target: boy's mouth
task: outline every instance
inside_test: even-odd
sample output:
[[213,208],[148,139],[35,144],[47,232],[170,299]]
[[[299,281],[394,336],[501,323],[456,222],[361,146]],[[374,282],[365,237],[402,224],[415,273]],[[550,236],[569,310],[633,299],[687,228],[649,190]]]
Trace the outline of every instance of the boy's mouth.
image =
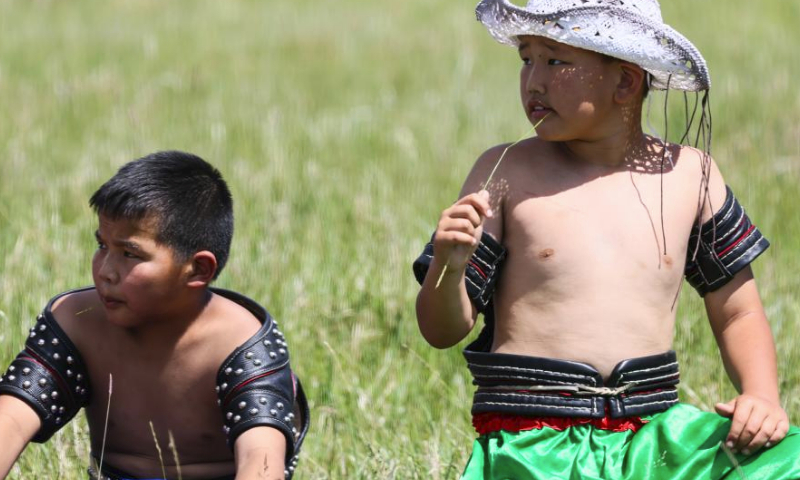
[[123,305],[124,302],[121,299],[103,294],[99,294],[101,301],[105,307],[109,309],[113,309]]
[[526,103],[527,111],[529,115],[533,119],[540,119],[550,114],[553,110],[543,103],[537,100],[531,100]]

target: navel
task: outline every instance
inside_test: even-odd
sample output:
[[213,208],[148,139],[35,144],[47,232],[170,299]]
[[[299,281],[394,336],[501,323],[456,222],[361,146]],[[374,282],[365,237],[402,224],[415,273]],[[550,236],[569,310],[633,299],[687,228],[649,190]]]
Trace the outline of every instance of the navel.
[[673,264],[673,259],[668,255],[664,255],[662,256],[663,262],[667,267],[671,267]]
[[553,249],[549,248],[547,248],[539,252],[538,257],[541,259],[546,259],[550,257],[555,253]]

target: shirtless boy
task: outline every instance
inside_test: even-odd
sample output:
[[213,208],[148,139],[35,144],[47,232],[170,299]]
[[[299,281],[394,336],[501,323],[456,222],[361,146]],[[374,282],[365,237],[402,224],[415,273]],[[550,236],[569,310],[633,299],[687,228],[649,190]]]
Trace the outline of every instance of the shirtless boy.
[[[290,370],[288,348],[277,324],[259,304],[240,294],[210,287],[227,261],[233,230],[232,198],[218,170],[194,155],[175,151],[155,153],[125,165],[91,197],[90,204],[98,215],[97,247],[92,264],[94,286],[62,293],[51,300],[38,317],[22,351],[0,378],[0,435],[4,440],[0,455],[0,478],[4,478],[28,441],[45,442],[84,406],[89,424],[92,454],[90,477],[108,479],[149,478],[217,479],[282,478],[291,476],[308,424],[308,409],[300,384]],[[166,453],[161,460],[154,441],[154,434],[165,453],[172,434],[178,458]]]
[[[531,0],[524,9],[500,0],[483,0],[477,7],[478,18],[498,41],[516,46],[522,63],[519,82],[522,105],[538,136],[513,145],[497,165],[507,145],[491,148],[477,160],[455,204],[442,212],[433,240],[413,266],[422,285],[417,302],[418,327],[428,343],[441,349],[463,340],[474,327],[478,313],[485,314],[486,328],[464,353],[478,389],[473,400],[473,422],[479,435],[462,478],[725,478],[736,473],[726,454],[735,454],[750,478],[800,478],[800,437],[780,405],[774,344],[749,263],[769,246],[760,232],[750,223],[708,153],[645,135],[641,127],[642,104],[648,88],[707,93],[710,83],[704,59],[687,39],[663,23],[656,0],[614,1]],[[726,369],[740,394],[709,413],[677,402],[678,367],[672,347],[676,300],[685,276],[703,297]],[[493,181],[485,191],[484,184],[496,165]],[[701,240],[692,233],[702,224]]]

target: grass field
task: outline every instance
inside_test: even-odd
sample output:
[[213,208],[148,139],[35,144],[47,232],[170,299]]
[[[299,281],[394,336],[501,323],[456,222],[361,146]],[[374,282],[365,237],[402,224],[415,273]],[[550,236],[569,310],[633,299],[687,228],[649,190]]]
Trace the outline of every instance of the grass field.
[[[428,347],[417,331],[413,308],[417,287],[409,267],[429,236],[441,209],[453,201],[474,158],[491,145],[515,139],[528,128],[517,99],[518,60],[514,51],[495,44],[473,18],[474,1],[436,0],[155,1],[0,1],[0,363],[4,367],[20,349],[37,312],[54,293],[91,283],[89,263],[94,247],[95,221],[87,205],[88,196],[124,162],[156,150],[179,149],[195,152],[218,166],[230,183],[236,202],[237,227],[230,263],[217,284],[261,300],[281,323],[293,348],[293,363],[310,395],[313,421],[297,479],[455,479],[468,457],[473,434],[468,413],[472,388],[458,348],[441,351]],[[794,423],[800,422],[800,239],[797,187],[800,176],[800,98],[797,94],[800,3],[774,0],[671,0],[663,2],[664,17],[697,44],[709,62],[713,81],[714,154],[727,179],[774,246],[754,267],[779,350],[782,399]],[[678,315],[675,346],[684,365],[681,398],[709,410],[715,401],[733,396],[698,298],[685,289]],[[89,449],[84,420],[76,420],[45,446],[30,445],[12,472],[13,479],[84,478]]]

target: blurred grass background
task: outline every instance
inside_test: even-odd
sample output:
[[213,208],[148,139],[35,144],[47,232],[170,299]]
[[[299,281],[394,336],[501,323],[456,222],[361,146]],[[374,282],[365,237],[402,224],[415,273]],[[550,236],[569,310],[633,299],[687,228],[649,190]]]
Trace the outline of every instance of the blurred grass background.
[[[314,421],[302,457],[297,479],[456,478],[466,462],[473,437],[469,414],[472,387],[458,347],[441,352],[427,346],[417,331],[413,305],[417,289],[409,266],[431,234],[441,209],[453,201],[474,159],[488,146],[514,140],[528,128],[517,97],[518,58],[513,50],[495,44],[473,18],[474,1],[436,0],[155,1],[0,1],[0,364],[6,365],[19,350],[38,310],[57,292],[91,283],[90,267],[95,221],[87,204],[88,196],[124,162],[157,150],[182,149],[204,157],[223,171],[234,193],[237,222],[231,261],[217,283],[262,301],[281,323],[293,348],[293,364],[309,392]],[[693,41],[707,58],[713,79],[714,155],[732,187],[774,246],[754,267],[777,342],[783,401],[794,423],[800,422],[799,275],[800,268],[797,184],[800,179],[800,55],[800,2],[773,0],[671,0],[662,4],[665,19]],[[675,345],[683,364],[681,398],[706,409],[733,395],[698,298],[687,289],[679,309]],[[85,423],[81,417],[44,446],[30,445],[9,478],[85,478],[89,450]]]

